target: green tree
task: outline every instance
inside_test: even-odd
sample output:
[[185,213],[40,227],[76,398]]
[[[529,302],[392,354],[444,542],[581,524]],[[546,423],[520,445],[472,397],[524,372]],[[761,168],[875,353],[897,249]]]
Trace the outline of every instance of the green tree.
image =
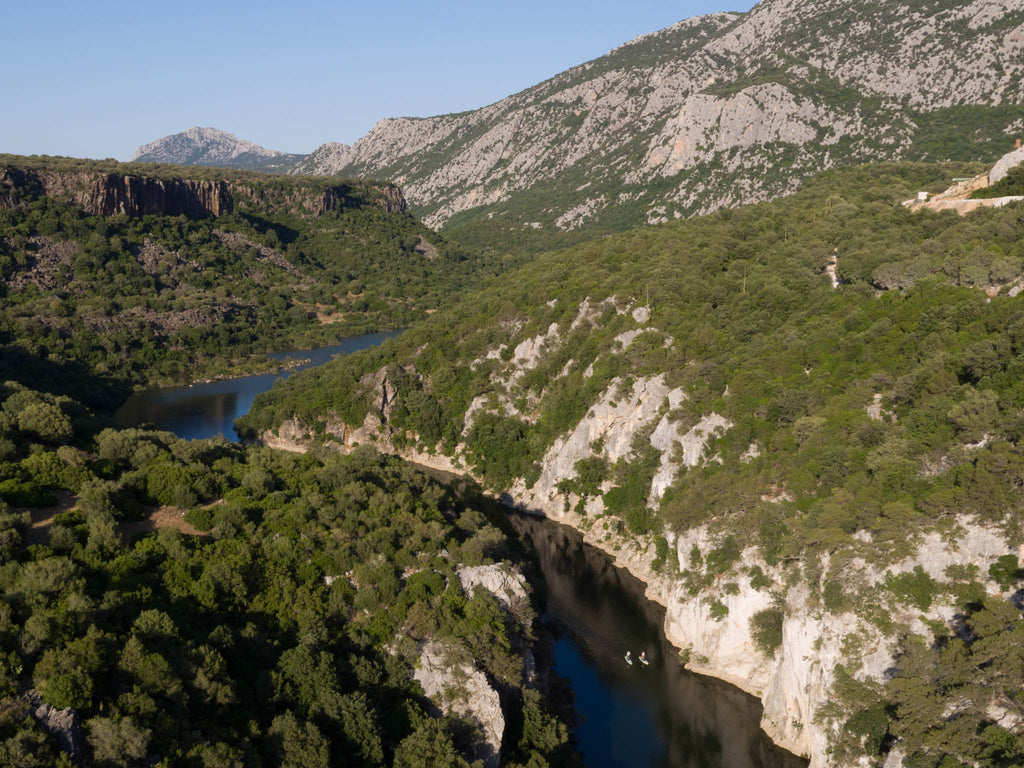
[[330,751],[328,741],[314,723],[298,720],[292,712],[289,710],[274,718],[267,733],[271,752],[276,764],[284,768],[327,768],[330,764]]
[[93,752],[94,759],[99,766],[128,766],[137,765],[146,756],[151,734],[151,730],[140,727],[131,717],[93,717],[85,723],[88,734],[88,742]]
[[393,768],[435,768],[435,766],[449,766],[453,768],[468,768],[469,764],[457,750],[451,737],[441,721],[430,718],[423,721],[412,734],[403,739],[395,751]]

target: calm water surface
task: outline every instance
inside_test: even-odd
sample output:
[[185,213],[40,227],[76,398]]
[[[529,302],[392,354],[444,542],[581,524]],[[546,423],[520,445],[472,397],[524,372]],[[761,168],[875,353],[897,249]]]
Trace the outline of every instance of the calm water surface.
[[[559,637],[555,645],[555,672],[571,679],[580,721],[576,733],[587,768],[656,768],[682,766],[717,768],[806,768],[807,762],[775,746],[759,728],[762,709],[758,700],[721,681],[687,672],[679,662],[678,652],[663,635],[664,609],[644,598],[644,584],[613,564],[607,555],[583,542],[579,532],[548,520],[513,513],[512,522],[518,533],[531,541],[545,579],[550,624]],[[645,668],[635,660],[644,650],[651,664]],[[635,664],[626,665],[624,651],[631,650]]]
[[[546,584],[549,624],[557,638],[554,648],[555,672],[571,681],[578,718],[575,734],[587,768],[805,768],[807,762],[778,749],[759,729],[761,707],[757,700],[719,681],[685,672],[678,660],[678,654],[663,635],[664,610],[644,598],[643,584],[613,564],[608,556],[585,544],[575,530],[544,520],[514,513],[511,518],[518,533],[531,541]],[[127,426],[150,424],[190,440],[222,435],[234,441],[233,420],[247,412],[257,394],[270,388],[279,374],[267,374],[183,387],[145,390],[132,395],[116,415]],[[277,359],[302,359],[305,368],[382,342],[396,333],[350,337],[329,348],[280,354]],[[624,653],[628,648],[635,658],[645,650],[651,665],[625,664]]]
[[134,393],[115,414],[115,418],[126,426],[157,425],[159,429],[170,431],[185,439],[201,439],[221,435],[234,442],[238,439],[233,427],[233,421],[248,412],[256,395],[270,389],[276,379],[287,375],[293,371],[325,363],[335,357],[378,345],[400,333],[396,331],[343,338],[338,344],[312,350],[301,350],[270,355],[275,360],[298,360],[304,362],[286,371],[191,385],[183,387],[151,388]]

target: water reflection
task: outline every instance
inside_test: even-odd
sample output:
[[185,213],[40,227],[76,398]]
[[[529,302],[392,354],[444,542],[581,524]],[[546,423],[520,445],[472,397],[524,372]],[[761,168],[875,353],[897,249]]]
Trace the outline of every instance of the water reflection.
[[[548,610],[553,625],[563,633],[555,647],[556,672],[571,679],[581,723],[576,731],[588,768],[619,768],[685,766],[716,768],[804,768],[807,762],[776,747],[759,728],[761,704],[754,698],[718,680],[689,673],[680,664],[677,651],[663,635],[664,609],[645,598],[643,583],[613,565],[608,555],[584,544],[578,532],[546,520],[513,513],[512,522],[517,531],[531,541],[546,582]],[[651,663],[646,668],[635,660],[644,650]],[[628,666],[623,657],[631,649],[635,662]]]
[[281,361],[297,360],[302,362],[287,371],[198,384],[183,387],[153,388],[134,393],[115,414],[115,419],[125,426],[156,424],[161,430],[168,430],[185,439],[201,439],[221,435],[235,442],[238,438],[233,429],[233,421],[248,412],[256,395],[271,388],[275,379],[287,375],[292,371],[326,363],[334,357],[377,345],[399,333],[395,331],[343,338],[338,344],[316,349],[276,353],[270,358]]

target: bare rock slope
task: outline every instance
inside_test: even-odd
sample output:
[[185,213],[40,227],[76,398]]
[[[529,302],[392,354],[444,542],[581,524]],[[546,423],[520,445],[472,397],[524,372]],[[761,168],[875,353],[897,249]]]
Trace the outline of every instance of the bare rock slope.
[[156,162],[183,165],[199,165],[236,168],[272,172],[284,172],[303,159],[304,155],[294,154],[268,149],[215,128],[197,126],[140,146],[133,155],[132,162]]
[[499,214],[524,225],[560,228],[633,226],[766,199],[793,191],[805,177],[837,165],[915,156],[914,142],[937,116],[968,104],[976,107],[964,125],[982,122],[991,133],[1011,132],[1020,114],[1007,118],[1003,107],[1022,104],[1021,74],[1024,69],[1024,7],[1012,0],[963,0],[951,3],[917,0],[883,3],[832,0],[811,4],[785,0],[764,0],[748,13],[719,13],[692,18],[631,41],[603,56],[480,110],[436,117],[384,119],[353,145],[325,143],[296,166],[294,173],[363,175],[389,179],[403,186],[414,212],[432,226]]

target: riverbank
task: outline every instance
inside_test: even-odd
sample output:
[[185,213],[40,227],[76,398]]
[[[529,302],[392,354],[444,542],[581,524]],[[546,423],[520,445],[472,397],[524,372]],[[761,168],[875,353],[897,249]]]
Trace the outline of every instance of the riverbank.
[[[575,557],[566,561],[567,536],[555,533],[554,562],[571,562],[571,572],[563,575],[570,609],[551,611],[563,629],[556,644],[562,670],[580,687],[580,700],[586,720],[581,723],[583,749],[588,755],[609,761],[592,765],[625,768],[637,765],[632,754],[613,761],[616,752],[606,741],[618,729],[617,744],[629,744],[640,732],[640,723],[647,723],[642,740],[655,752],[669,757],[654,764],[683,764],[698,750],[712,765],[724,768],[795,768],[804,762],[789,763],[789,756],[781,756],[759,728],[760,710],[757,701],[737,689],[705,677],[696,677],[683,669],[677,650],[663,637],[664,609],[644,599],[645,588],[595,550],[593,557]],[[263,375],[256,381],[236,380],[161,392],[161,397],[171,397],[157,404],[147,424],[183,435],[178,409],[197,411],[189,416],[197,426],[190,436],[210,437],[246,408],[249,397],[273,384],[273,375]],[[439,456],[412,456],[424,464],[452,472],[443,479],[451,481],[471,476],[464,466]],[[627,667],[622,658],[625,648],[633,648],[636,656],[645,647],[652,660],[649,679],[639,677],[641,667]],[[289,438],[287,445],[278,446],[303,451],[302,433],[284,431],[281,436]],[[367,433],[352,431],[348,445],[372,443]],[[627,582],[634,585],[614,598],[604,589]],[[591,571],[581,571],[581,564],[592,560],[603,563]],[[637,636],[636,631],[643,626],[653,627]],[[593,608],[582,609],[592,598]],[[664,743],[664,749],[649,746]],[[611,605],[619,606],[609,614]]]
[[158,388],[182,387],[241,379],[257,375],[291,373],[315,365],[322,364],[327,361],[323,354],[324,350],[338,350],[335,354],[346,354],[354,350],[347,348],[347,341],[368,337],[393,338],[402,332],[404,328],[368,331],[354,336],[337,335],[333,344],[296,347],[289,347],[273,352],[251,354],[246,360],[233,359],[227,362],[223,361],[200,362],[194,367],[175,375],[160,377],[133,387],[135,392]]
[[[770,604],[771,596],[748,588],[742,590],[742,599],[756,601],[735,612],[719,633],[718,642],[728,650],[726,657],[739,668],[717,663],[710,655],[694,651],[693,630],[709,626],[718,629],[720,623],[709,615],[709,610],[697,596],[689,595],[684,584],[670,575],[656,572],[651,566],[655,537],[626,537],[617,532],[627,529],[623,521],[608,515],[590,517],[573,512],[574,505],[560,504],[532,505],[506,491],[495,500],[511,510],[562,524],[579,534],[584,542],[607,556],[642,584],[645,598],[663,609],[662,630],[680,664],[692,673],[713,678],[761,702],[760,728],[769,740],[803,766],[808,759],[812,768],[827,766],[827,742],[823,732],[813,726],[814,700],[809,694],[801,698],[785,692],[808,682],[809,671],[821,666],[803,663],[811,661],[810,639],[790,638],[789,648],[802,648],[806,653],[800,658],[765,659],[754,646],[749,627],[749,615]],[[416,466],[447,477],[481,483],[469,467],[456,458],[409,449],[398,450],[388,441],[374,440],[375,431],[366,426],[357,430],[344,429],[341,447],[346,450],[365,442],[397,455]],[[309,444],[298,425],[283,424],[276,435],[263,435],[263,444],[292,452],[305,452]],[[813,687],[824,698],[828,693],[828,686],[818,680]],[[792,633],[800,634],[797,618],[789,620]],[[695,621],[691,627],[684,624],[687,620]]]
[[158,424],[186,439],[192,439],[220,435],[231,441],[237,440],[233,425],[234,420],[247,412],[256,396],[272,387],[275,380],[306,368],[325,363],[337,356],[348,354],[377,345],[400,334],[401,329],[345,338],[330,346],[309,350],[293,350],[275,353],[269,357],[277,367],[270,372],[180,385],[173,387],[149,387],[135,392],[123,402],[114,415],[115,420],[128,427]]
[[[708,616],[708,610],[699,608],[700,600],[688,594],[683,584],[670,575],[657,572],[652,568],[654,537],[625,537],[616,531],[626,530],[624,522],[611,516],[589,517],[572,512],[574,505],[554,504],[541,507],[529,504],[509,493],[503,493],[499,501],[510,509],[565,525],[579,534],[584,542],[608,556],[612,562],[643,584],[645,597],[664,610],[662,629],[682,665],[691,672],[720,680],[759,700],[763,707],[760,725],[764,733],[776,745],[796,757],[810,760],[810,768],[817,768],[826,765],[827,744],[824,737],[803,724],[811,724],[814,712],[793,697],[769,698],[771,682],[771,660],[764,660],[754,646],[747,623],[735,613],[727,625],[733,637],[727,644],[730,650],[729,658],[743,662],[739,669],[713,663],[712,657],[694,651],[693,632],[696,627],[719,624]],[[449,457],[405,450],[395,453],[416,465],[479,482],[470,469]],[[755,606],[748,606],[743,615],[748,616],[760,607],[769,606],[770,596],[766,594]],[[687,627],[680,617],[687,613],[687,605],[694,606],[689,617],[697,623]],[[798,662],[791,659],[775,666],[790,668]],[[289,449],[301,450],[299,444],[292,442]],[[794,679],[804,679],[807,675],[796,673]],[[759,678],[765,681],[760,684],[750,681]]]

